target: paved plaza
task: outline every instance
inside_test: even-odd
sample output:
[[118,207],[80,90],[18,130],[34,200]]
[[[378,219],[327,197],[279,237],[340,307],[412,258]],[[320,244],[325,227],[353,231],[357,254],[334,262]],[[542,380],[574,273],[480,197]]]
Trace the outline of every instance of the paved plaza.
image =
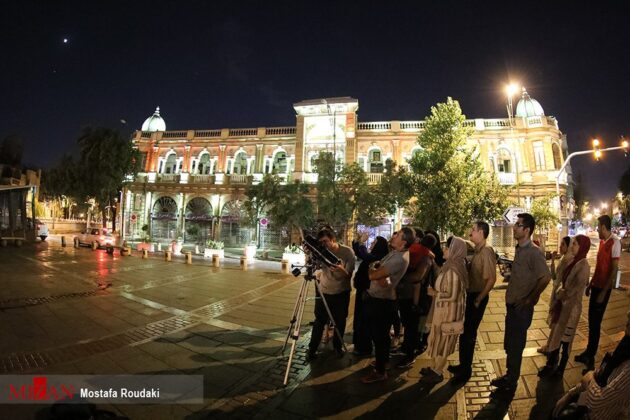
[[[98,405],[102,408],[135,419],[272,418],[277,419],[324,418],[513,418],[546,418],[558,397],[581,377],[582,365],[570,361],[562,381],[540,381],[535,373],[546,361],[535,349],[546,341],[549,287],[537,305],[527,341],[521,379],[514,399],[508,406],[489,400],[490,379],[505,373],[505,356],[503,345],[505,285],[499,282],[493,291],[480,329],[473,376],[465,386],[455,386],[446,380],[433,387],[418,383],[420,369],[431,361],[423,354],[409,370],[391,369],[388,382],[365,385],[359,380],[368,370],[371,359],[357,358],[349,352],[340,359],[328,344],[314,363],[307,362],[305,348],[310,332],[308,322],[312,320],[312,300],[306,306],[303,331],[292,367],[288,387],[281,386],[287,359],[280,353],[302,278],[281,273],[279,262],[255,261],[246,272],[240,269],[237,258],[226,258],[219,269],[212,267],[209,261],[196,257],[189,266],[179,257],[168,263],[157,254],[143,260],[137,251],[127,258],[85,248],[62,247],[57,236],[47,242],[0,249],[0,324],[4,335],[0,343],[0,368],[4,374],[202,374],[204,378],[204,402],[200,405]],[[613,291],[604,320],[598,363],[604,352],[612,349],[623,335],[630,298],[626,287]],[[0,407],[0,418],[46,418],[47,405],[4,405]],[[587,344],[587,297],[572,352],[580,353]],[[620,267],[630,267],[630,254],[624,251]],[[630,273],[622,274],[623,285],[630,285]],[[351,342],[351,318],[345,340]]]

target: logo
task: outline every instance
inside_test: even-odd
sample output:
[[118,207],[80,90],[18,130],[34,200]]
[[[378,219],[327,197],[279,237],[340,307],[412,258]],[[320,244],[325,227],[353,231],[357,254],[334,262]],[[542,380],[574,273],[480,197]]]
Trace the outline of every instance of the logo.
[[74,385],[68,384],[59,384],[53,385],[48,383],[48,378],[44,376],[37,376],[32,378],[32,384],[9,384],[9,401],[15,401],[19,400],[28,401],[55,401],[74,398],[75,390]]

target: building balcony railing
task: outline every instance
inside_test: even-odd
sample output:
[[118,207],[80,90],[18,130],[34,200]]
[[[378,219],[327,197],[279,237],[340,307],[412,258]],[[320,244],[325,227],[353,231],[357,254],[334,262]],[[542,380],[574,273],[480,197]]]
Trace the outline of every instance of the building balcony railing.
[[167,183],[174,183],[179,182],[179,175],[177,174],[159,174],[158,177],[158,182]]
[[371,184],[378,184],[380,183],[383,176],[383,173],[368,173],[368,183]]
[[505,185],[512,185],[516,184],[516,174],[512,173],[498,172],[497,175],[500,184]]
[[204,184],[213,183],[214,181],[214,175],[206,174],[198,174],[190,176],[191,183],[198,184]]
[[247,175],[237,174],[232,174],[230,175],[229,176],[229,183],[232,184],[247,184],[247,180],[248,176]]
[[[246,138],[261,139],[283,137],[294,138],[296,134],[296,126],[280,127],[238,128],[228,128],[220,129],[154,132],[138,131],[133,135],[136,140],[144,140],[148,139],[185,142],[197,140],[214,139]],[[465,120],[463,126],[470,127],[477,131],[548,127],[558,128],[557,120],[551,116],[534,116],[525,118],[520,117],[487,119],[473,119]],[[380,134],[404,132],[421,132],[425,126],[425,121],[395,121],[363,122],[357,122],[356,130],[364,135],[369,133]]]

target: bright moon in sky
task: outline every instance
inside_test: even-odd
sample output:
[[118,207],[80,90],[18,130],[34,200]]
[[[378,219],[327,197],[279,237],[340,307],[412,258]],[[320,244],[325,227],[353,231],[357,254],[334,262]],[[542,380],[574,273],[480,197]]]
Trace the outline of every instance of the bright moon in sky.
[[66,44],[68,43],[68,38],[63,38],[63,43]]

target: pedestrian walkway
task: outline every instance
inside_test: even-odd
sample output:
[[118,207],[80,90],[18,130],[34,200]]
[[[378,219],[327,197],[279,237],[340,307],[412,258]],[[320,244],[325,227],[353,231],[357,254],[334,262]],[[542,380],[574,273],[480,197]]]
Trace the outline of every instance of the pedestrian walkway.
[[[101,406],[133,419],[212,418],[462,418],[543,418],[562,391],[579,380],[582,367],[571,360],[562,382],[539,382],[536,372],[546,360],[534,350],[546,340],[548,330],[545,322],[549,294],[547,290],[537,305],[526,348],[521,377],[514,401],[506,407],[489,404],[489,381],[504,372],[503,332],[505,311],[503,286],[492,291],[488,308],[480,329],[473,376],[465,386],[457,387],[446,381],[431,388],[418,383],[420,368],[429,364],[427,356],[421,356],[409,370],[391,370],[388,382],[366,385],[358,379],[367,371],[370,359],[359,359],[349,353],[339,359],[329,343],[315,363],[306,362],[305,348],[310,330],[307,324],[312,318],[312,301],[308,302],[288,386],[282,384],[287,359],[280,354],[301,279],[280,273],[280,263],[256,262],[245,272],[240,270],[237,260],[225,260],[221,268],[211,267],[208,260],[196,259],[188,266],[181,257],[167,263],[159,255],[143,260],[136,252],[130,257],[111,256],[100,250],[64,248],[56,241],[20,247],[1,248],[0,324],[4,332],[0,347],[0,369],[5,373],[89,374],[156,373],[204,374],[204,401],[203,405],[143,406]],[[614,290],[604,320],[599,359],[620,340],[630,299],[626,290]],[[48,408],[40,406],[0,406],[1,418],[35,418]],[[587,301],[572,353],[584,350],[588,332],[585,314],[588,306]],[[630,254],[623,252],[622,266],[630,267]]]

